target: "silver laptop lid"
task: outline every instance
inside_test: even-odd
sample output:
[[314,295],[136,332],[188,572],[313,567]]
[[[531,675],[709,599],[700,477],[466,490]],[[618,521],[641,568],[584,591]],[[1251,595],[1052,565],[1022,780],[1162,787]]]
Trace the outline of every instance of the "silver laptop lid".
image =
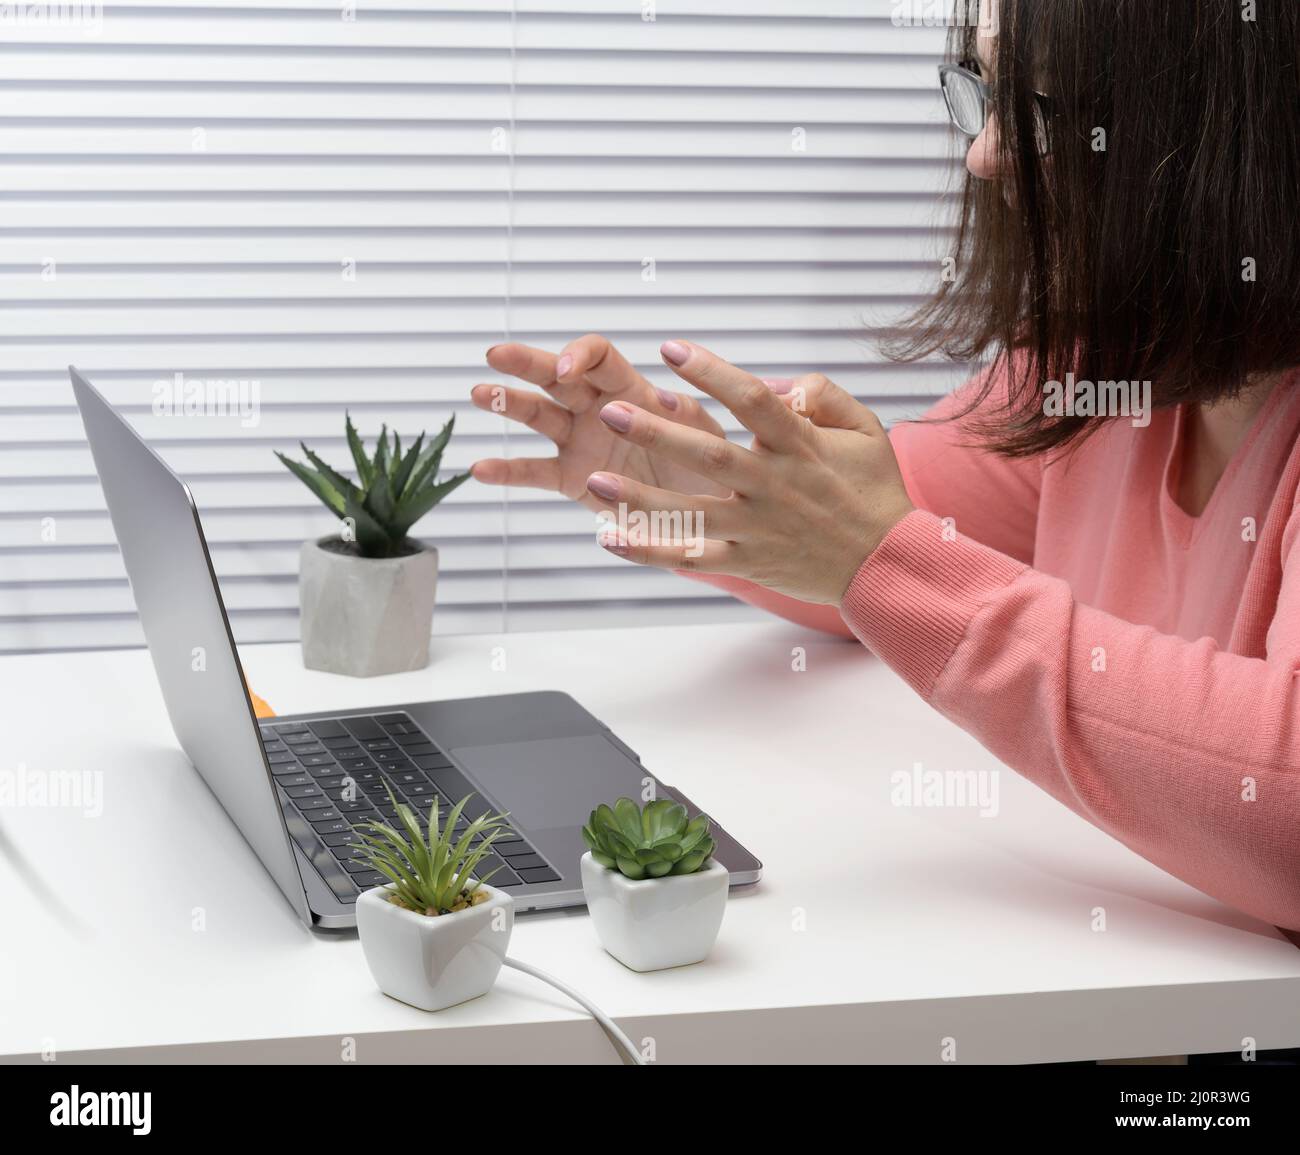
[[70,367],[72,384],[171,723],[182,748],[306,925],[313,924],[304,888],[269,768],[195,505],[189,489],[75,369]]

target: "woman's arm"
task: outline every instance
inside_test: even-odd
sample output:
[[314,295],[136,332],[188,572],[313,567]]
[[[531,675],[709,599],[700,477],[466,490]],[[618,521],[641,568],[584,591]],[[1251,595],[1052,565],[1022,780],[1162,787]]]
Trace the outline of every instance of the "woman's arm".
[[723,575],[688,572],[677,570],[677,574],[723,589],[739,600],[804,627],[848,639],[855,639],[855,634],[845,622],[837,607],[826,605],[816,605],[800,601],[746,580]]
[[1067,585],[970,538],[947,536],[935,515],[918,509],[896,524],[855,575],[841,608],[855,635],[909,682],[926,700],[978,739],[998,758],[1152,862],[1204,892],[1282,928],[1300,929],[1300,513],[1295,512],[1283,538],[1284,581],[1265,659],[1224,653],[1209,639],[1191,642],[1140,627],[1075,602]]
[[827,409],[815,423],[800,421],[754,378],[698,346],[674,343],[663,355],[678,374],[727,406],[762,443],[762,452],[747,450],[630,407],[609,416],[623,437],[673,461],[702,463],[734,496],[722,499],[655,492],[632,480],[608,477],[630,509],[680,508],[719,530],[689,562],[680,545],[656,545],[620,537],[604,546],[638,564],[705,570],[755,580],[809,603],[838,603],[851,630],[930,702],[1020,773],[1151,861],[1205,892],[1278,926],[1300,931],[1300,508],[1255,548],[1275,550],[1282,576],[1263,656],[1224,653],[1212,640],[1186,641],[1076,603],[1068,584],[963,534],[910,502],[890,444],[874,415],[841,390],[826,388]]
[[[942,420],[961,410],[970,395],[984,384],[983,378],[976,378],[932,407],[923,421],[899,423],[890,432],[890,442],[896,454],[910,500],[918,507],[952,520],[957,530],[1022,562],[1032,561],[1042,467],[1037,461],[1003,458],[965,444],[959,423]],[[808,628],[845,637],[854,637],[836,607],[807,604],[745,580],[718,575],[691,573],[685,575],[718,587],[747,603]],[[980,407],[982,411],[1003,402],[1005,390],[997,385]]]

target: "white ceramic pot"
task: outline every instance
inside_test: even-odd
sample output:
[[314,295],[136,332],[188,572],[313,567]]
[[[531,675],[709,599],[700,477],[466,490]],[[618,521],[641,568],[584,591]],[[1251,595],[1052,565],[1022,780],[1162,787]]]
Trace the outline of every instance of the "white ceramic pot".
[[356,916],[361,945],[372,976],[383,993],[422,1010],[435,1011],[484,995],[493,985],[506,955],[514,923],[514,900],[505,892],[481,883],[490,899],[466,910],[439,916],[424,916],[395,905],[388,900],[389,888],[383,885],[363,892],[356,902]]
[[375,559],[330,550],[325,543],[340,541],[337,537],[303,543],[300,553],[300,624],[304,665],[310,669],[361,677],[401,672],[422,668],[427,664],[438,569],[437,549],[421,545],[417,551],[399,558]]
[[717,938],[726,907],[730,873],[713,858],[693,874],[635,881],[596,862],[588,851],[580,861],[585,898],[593,926],[604,949],[630,969],[644,972],[697,963],[706,957]]

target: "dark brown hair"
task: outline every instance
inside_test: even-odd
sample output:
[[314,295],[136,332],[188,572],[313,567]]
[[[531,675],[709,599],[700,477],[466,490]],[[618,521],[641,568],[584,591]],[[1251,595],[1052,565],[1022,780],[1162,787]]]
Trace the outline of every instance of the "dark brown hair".
[[[993,364],[981,402],[1001,371],[1010,375],[1009,404],[973,426],[984,443],[1007,455],[1028,455],[1066,446],[1098,427],[1099,418],[1047,416],[1041,399],[1048,380],[1150,381],[1156,407],[1228,398],[1241,391],[1250,375],[1273,373],[1300,364],[1300,4],[1291,0],[1001,0],[991,114],[998,120],[1005,197],[999,183],[966,178],[955,250],[956,276],[917,312],[908,331],[887,349],[905,361],[937,353]],[[960,0],[949,54],[959,63],[975,59],[978,1]],[[1040,157],[1035,138],[1032,95],[1037,89],[1051,97],[1050,156]]]

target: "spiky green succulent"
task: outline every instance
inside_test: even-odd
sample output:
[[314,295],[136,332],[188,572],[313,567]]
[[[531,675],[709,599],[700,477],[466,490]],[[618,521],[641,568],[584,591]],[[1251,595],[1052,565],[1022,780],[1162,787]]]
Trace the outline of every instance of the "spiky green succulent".
[[667,799],[657,799],[640,808],[632,799],[619,798],[612,808],[603,804],[593,811],[582,833],[594,860],[606,868],[617,870],[628,878],[636,880],[694,873],[703,866],[715,847],[709,832],[709,819],[703,814],[689,820],[685,806]]
[[493,842],[510,829],[503,814],[480,813],[457,838],[455,828],[473,795],[466,796],[448,812],[440,827],[438,800],[431,808],[423,830],[417,812],[408,805],[397,801],[390,786],[387,791],[402,830],[383,822],[368,822],[355,829],[361,841],[350,845],[361,853],[361,860],[390,879],[390,901],[417,913],[439,915],[457,912],[488,897],[479,887],[499,870],[499,866],[479,877],[476,870],[484,857],[491,852]]
[[346,437],[357,473],[356,484],[330,466],[300,441],[300,448],[315,469],[277,453],[277,457],[339,518],[351,523],[359,553],[366,558],[390,558],[408,551],[407,536],[414,524],[471,476],[466,472],[438,482],[442,456],[454,429],[455,415],[426,445],[423,431],[404,454],[400,436],[383,425],[373,457],[369,456],[348,415],[345,422]]

